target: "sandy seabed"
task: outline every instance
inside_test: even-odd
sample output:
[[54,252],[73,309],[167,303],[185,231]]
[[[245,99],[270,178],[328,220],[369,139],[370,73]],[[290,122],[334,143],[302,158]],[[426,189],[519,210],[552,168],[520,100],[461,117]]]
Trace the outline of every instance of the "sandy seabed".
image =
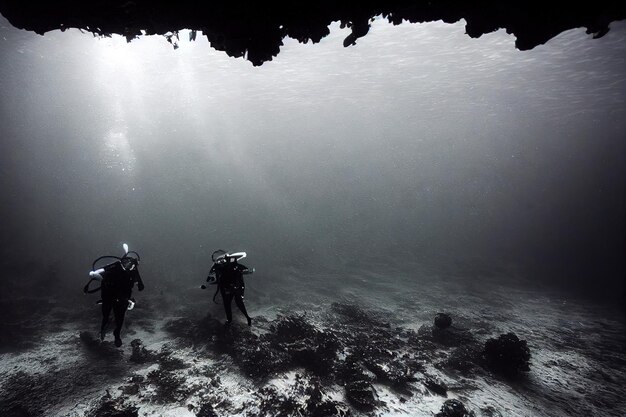
[[[303,274],[295,269],[278,270],[270,292],[262,284],[269,279],[261,273],[249,279],[246,300],[254,325],[248,327],[234,305],[235,323],[225,328],[222,306],[209,302],[213,292],[201,291],[194,284],[174,292],[153,288],[137,294],[137,309],[128,312],[121,349],[113,346],[111,333],[101,344],[96,338],[100,315],[93,296],[71,305],[54,297],[9,298],[5,293],[2,310],[16,312],[3,325],[4,340],[0,357],[0,416],[199,416],[479,416],[626,416],[626,330],[623,309],[572,298],[499,276],[500,272],[471,272],[472,280],[457,272],[439,273],[416,266],[409,271],[365,272]],[[511,332],[526,343],[530,354],[528,371],[502,372],[485,355],[485,342]],[[453,325],[442,330],[432,324],[437,313],[449,314]]]

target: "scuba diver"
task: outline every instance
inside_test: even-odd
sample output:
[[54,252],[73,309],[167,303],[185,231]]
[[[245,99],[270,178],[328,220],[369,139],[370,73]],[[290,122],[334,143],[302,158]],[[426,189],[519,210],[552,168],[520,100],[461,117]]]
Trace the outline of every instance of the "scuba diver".
[[[92,270],[89,274],[91,278],[82,291],[86,294],[101,291],[101,299],[97,303],[102,305],[102,320],[99,340],[104,341],[111,311],[113,310],[115,322],[115,328],[113,332],[115,339],[115,346],[119,347],[123,344],[120,335],[126,311],[134,309],[135,301],[132,297],[132,290],[136,282],[139,291],[143,291],[144,285],[138,271],[138,264],[140,260],[139,254],[133,251],[129,252],[127,244],[123,244],[125,254],[121,257],[107,255],[97,258],[92,265]],[[96,270],[96,264],[103,259],[115,259],[115,261]],[[100,287],[93,289],[88,289],[92,281],[100,281]]]
[[[237,306],[247,319],[248,326],[251,326],[251,319],[247,312],[244,303],[244,298],[245,284],[243,279],[243,275],[254,273],[254,268],[250,269],[242,264],[237,262],[248,255],[244,252],[239,252],[230,254],[221,249],[216,251],[212,255],[213,265],[210,270],[207,278],[207,282],[218,285],[212,299],[214,302],[218,292],[221,294],[227,319],[226,326],[232,322],[232,310],[231,305],[234,298]],[[200,287],[206,289],[205,284]]]

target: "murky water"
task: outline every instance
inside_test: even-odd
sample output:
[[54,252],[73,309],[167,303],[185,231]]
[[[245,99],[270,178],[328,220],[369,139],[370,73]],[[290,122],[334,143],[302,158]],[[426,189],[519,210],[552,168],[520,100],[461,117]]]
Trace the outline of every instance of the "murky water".
[[[619,301],[623,290],[624,152],[626,97],[626,26],[618,21],[603,39],[591,39],[582,29],[568,32],[529,52],[516,51],[511,37],[500,31],[475,40],[465,36],[463,23],[391,26],[377,19],[369,35],[348,49],[341,46],[345,32],[338,27],[318,45],[300,45],[289,39],[278,58],[258,68],[210,49],[206,42],[182,43],[177,51],[161,38],[96,39],[74,30],[37,36],[0,23],[0,157],[1,275],[0,414],[12,416],[103,416],[322,415],[433,416],[448,399],[458,399],[477,416],[624,416],[626,408],[620,389],[626,384],[625,320]],[[121,349],[94,340],[100,317],[94,298],[80,294],[93,258],[119,252],[123,241],[142,254],[141,273],[147,288],[127,317]],[[210,252],[218,248],[246,251],[257,272],[248,279],[246,302],[254,320],[251,329],[239,321],[225,333],[222,306],[209,302],[213,292],[200,290],[210,266]],[[487,340],[511,332],[528,343],[531,369],[518,379],[504,378],[487,365],[482,351]],[[433,317],[442,311],[451,315],[454,327],[445,334],[432,329]]]

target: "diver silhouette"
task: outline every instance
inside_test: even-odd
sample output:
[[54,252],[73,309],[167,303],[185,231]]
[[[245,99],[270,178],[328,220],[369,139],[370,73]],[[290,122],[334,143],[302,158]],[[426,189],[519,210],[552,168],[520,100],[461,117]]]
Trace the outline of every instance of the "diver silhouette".
[[[243,275],[253,273],[255,269],[250,269],[237,261],[247,256],[245,252],[239,252],[230,254],[220,249],[214,252],[212,256],[213,264],[210,270],[207,278],[207,282],[218,285],[212,299],[214,302],[218,292],[221,294],[227,319],[226,324],[232,323],[232,309],[231,305],[233,300],[239,309],[247,319],[248,326],[250,326],[252,321],[247,312],[244,302],[245,285]],[[205,284],[200,287],[205,290]]]
[[[139,291],[143,291],[144,285],[138,271],[139,255],[133,251],[128,252],[128,246],[124,244],[125,253],[122,257],[110,256],[102,256],[94,261],[90,275],[91,279],[85,286],[83,290],[84,294],[101,291],[101,300],[97,302],[102,304],[102,319],[100,331],[100,341],[104,340],[106,333],[106,328],[109,321],[111,310],[114,314],[115,328],[113,332],[115,339],[115,345],[118,347],[122,345],[122,341],[120,335],[126,312],[134,308],[135,301],[132,297],[132,290],[136,282]],[[96,264],[103,259],[116,259],[116,261],[96,270]],[[100,281],[100,287],[90,290],[89,285],[94,281]]]

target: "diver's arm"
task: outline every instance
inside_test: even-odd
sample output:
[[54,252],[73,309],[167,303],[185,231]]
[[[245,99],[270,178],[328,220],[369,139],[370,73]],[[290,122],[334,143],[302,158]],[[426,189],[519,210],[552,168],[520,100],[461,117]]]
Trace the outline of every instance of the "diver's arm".
[[135,276],[135,280],[137,283],[138,289],[139,291],[143,291],[144,289],[144,284],[138,271],[138,269],[136,269],[133,271]]
[[215,263],[211,268],[206,279],[206,282],[214,283],[215,282],[217,278],[215,268]]
[[[206,282],[209,282],[210,284],[214,284],[217,282],[217,278],[215,268],[215,263],[211,268],[206,279]],[[206,285],[202,284],[200,288],[202,289],[206,289],[207,288]]]
[[99,287],[93,290],[88,289],[91,283],[91,282],[96,281],[102,282],[103,278],[101,274],[106,271],[103,267],[99,269],[94,271],[90,271],[89,273],[90,279],[84,287],[83,290],[84,294],[92,293],[95,292],[101,288]]
[[242,264],[239,264],[240,268],[240,272],[241,271],[243,275],[248,275],[254,273],[255,269],[253,268],[249,268]]

